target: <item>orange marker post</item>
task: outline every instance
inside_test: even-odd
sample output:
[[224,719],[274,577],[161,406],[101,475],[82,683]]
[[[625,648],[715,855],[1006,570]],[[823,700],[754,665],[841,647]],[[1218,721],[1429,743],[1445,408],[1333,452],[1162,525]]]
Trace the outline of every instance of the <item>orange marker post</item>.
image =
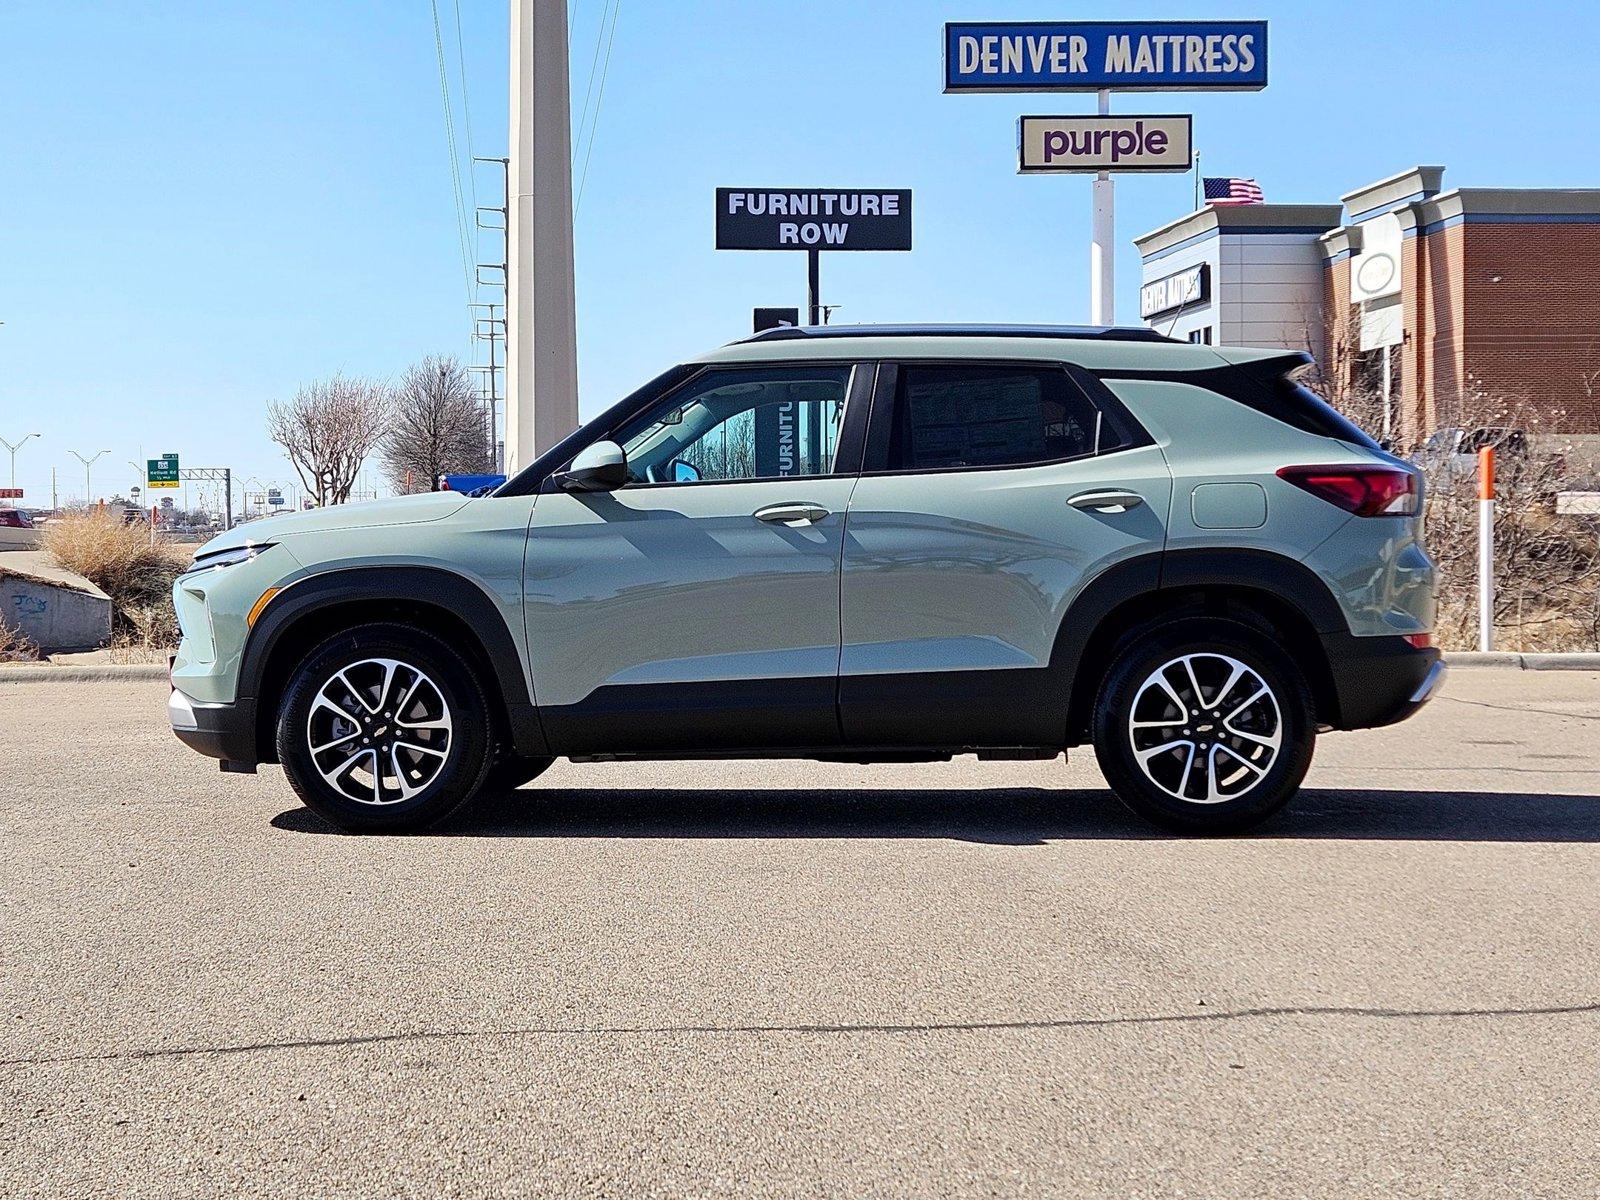
[[1493,530],[1495,495],[1495,452],[1493,446],[1481,448],[1478,455],[1479,535],[1478,539],[1479,577],[1478,581],[1479,635],[1479,649],[1487,653],[1493,649],[1494,582],[1493,574],[1494,556]]

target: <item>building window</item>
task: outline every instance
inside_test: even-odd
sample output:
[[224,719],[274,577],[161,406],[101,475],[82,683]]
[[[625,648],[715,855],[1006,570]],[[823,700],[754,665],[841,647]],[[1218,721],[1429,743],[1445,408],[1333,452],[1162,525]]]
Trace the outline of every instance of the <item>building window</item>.
[[1212,327],[1206,326],[1189,331],[1187,335],[1187,341],[1192,344],[1213,345],[1213,336]]

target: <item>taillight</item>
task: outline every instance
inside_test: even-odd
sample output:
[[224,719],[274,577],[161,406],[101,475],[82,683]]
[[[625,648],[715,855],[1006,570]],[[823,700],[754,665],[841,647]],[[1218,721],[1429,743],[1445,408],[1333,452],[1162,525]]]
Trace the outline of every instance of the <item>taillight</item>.
[[1419,649],[1426,649],[1432,647],[1432,642],[1431,633],[1419,633],[1403,635],[1404,639],[1414,648]]
[[1385,466],[1292,466],[1279,469],[1277,475],[1288,482],[1346,511],[1362,517],[1415,514],[1417,497],[1416,476],[1407,470]]

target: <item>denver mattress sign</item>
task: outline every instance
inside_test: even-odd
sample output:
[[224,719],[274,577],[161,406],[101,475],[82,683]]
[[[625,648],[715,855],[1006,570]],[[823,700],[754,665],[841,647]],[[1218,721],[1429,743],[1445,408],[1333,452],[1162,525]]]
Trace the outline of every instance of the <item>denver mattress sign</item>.
[[1096,115],[1079,117],[1022,117],[1018,125],[1020,173],[1091,172],[1090,322],[1105,327],[1115,323],[1115,245],[1114,172],[1184,170],[1194,162],[1189,117],[1155,116],[1130,119],[1111,115],[1112,91],[1258,90],[1267,86],[1267,22],[1253,21],[1020,22],[948,22],[943,29],[943,86],[946,93],[1023,92],[1096,92]]
[[1267,85],[1267,22],[1246,21],[1063,22],[952,22],[945,25],[944,86],[945,92],[1149,90],[1259,90]]

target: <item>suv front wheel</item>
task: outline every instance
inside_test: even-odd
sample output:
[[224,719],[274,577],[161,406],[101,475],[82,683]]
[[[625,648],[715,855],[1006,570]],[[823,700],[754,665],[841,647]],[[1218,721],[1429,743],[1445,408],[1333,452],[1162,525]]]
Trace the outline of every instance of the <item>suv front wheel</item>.
[[483,692],[470,666],[443,641],[409,626],[371,623],[334,636],[311,652],[292,678],[280,707],[276,736],[279,759],[294,790],[309,809],[346,831],[387,832],[418,828],[442,819],[470,798],[481,785],[490,763],[489,713]]
[[1224,620],[1195,620],[1132,639],[1115,660],[1104,681],[1095,708],[1094,741],[1098,762],[1113,790],[1131,809],[1162,827],[1183,833],[1220,834],[1246,830],[1273,815],[1296,793],[1309,766],[1315,742],[1315,712],[1304,676],[1274,644],[1248,626]]

